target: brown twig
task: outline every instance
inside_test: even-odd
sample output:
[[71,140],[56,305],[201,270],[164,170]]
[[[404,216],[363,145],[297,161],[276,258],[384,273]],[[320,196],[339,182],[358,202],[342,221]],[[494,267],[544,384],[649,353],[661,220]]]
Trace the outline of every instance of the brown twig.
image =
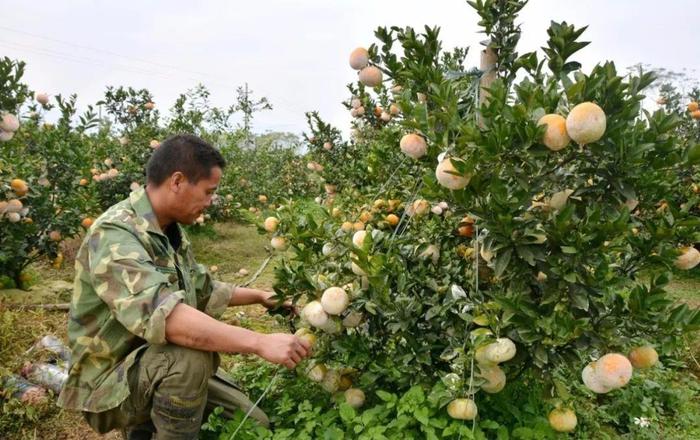
[[55,304],[4,304],[7,308],[16,310],[27,309],[38,309],[50,311],[68,311],[70,308],[70,303],[59,303]]

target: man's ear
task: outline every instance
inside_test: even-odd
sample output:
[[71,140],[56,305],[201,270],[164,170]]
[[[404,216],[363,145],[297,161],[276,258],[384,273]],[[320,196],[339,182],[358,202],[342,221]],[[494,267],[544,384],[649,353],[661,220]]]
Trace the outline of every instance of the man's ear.
[[180,193],[183,187],[187,182],[186,176],[180,171],[177,171],[171,175],[169,179],[170,189],[175,193]]

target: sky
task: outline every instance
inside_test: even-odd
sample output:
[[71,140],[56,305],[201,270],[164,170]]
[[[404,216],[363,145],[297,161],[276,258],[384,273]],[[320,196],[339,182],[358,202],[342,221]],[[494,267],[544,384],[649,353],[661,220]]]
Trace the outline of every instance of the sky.
[[[348,55],[355,47],[375,44],[374,30],[380,26],[440,26],[444,49],[470,46],[467,67],[478,65],[479,41],[484,39],[477,26],[478,16],[465,0],[334,0],[180,1],[166,0],[109,2],[92,0],[39,1],[23,2],[0,0],[0,55],[27,62],[24,80],[33,90],[65,95],[76,93],[80,110],[102,98],[107,85],[150,89],[160,110],[166,114],[178,95],[202,82],[211,92],[211,104],[225,107],[235,102],[236,88],[247,82],[255,97],[267,97],[275,109],[254,115],[254,131],[286,131],[299,134],[306,129],[304,113],[313,110],[347,133],[351,118],[340,102],[348,98],[346,84],[358,79],[348,64]],[[537,50],[546,43],[546,30],[551,20],[590,26],[581,39],[593,42],[572,58],[581,62],[586,73],[598,62],[613,60],[621,71],[639,62],[686,73],[696,79],[700,77],[700,48],[696,26],[700,21],[700,2],[693,0],[531,0],[518,17],[523,31],[518,52]]]

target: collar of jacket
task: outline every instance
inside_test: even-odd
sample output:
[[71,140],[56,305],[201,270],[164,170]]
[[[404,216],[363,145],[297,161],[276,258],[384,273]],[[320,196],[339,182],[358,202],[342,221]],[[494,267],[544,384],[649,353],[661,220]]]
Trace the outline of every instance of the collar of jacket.
[[[148,196],[144,187],[130,193],[129,199],[134,211],[138,217],[146,220],[147,224],[145,225],[148,232],[157,234],[167,241],[167,237],[160,227]],[[180,248],[184,250],[190,246],[190,242],[181,225],[176,223],[181,240]]]

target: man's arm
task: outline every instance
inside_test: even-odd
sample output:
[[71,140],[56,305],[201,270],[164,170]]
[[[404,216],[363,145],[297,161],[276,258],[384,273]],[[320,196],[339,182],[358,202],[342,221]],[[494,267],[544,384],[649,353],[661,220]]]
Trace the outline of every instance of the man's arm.
[[232,286],[231,295],[229,306],[238,306],[254,304],[264,304],[265,300],[273,293],[262,291],[262,290],[236,286]]
[[291,369],[310,353],[310,345],[293,335],[280,333],[274,334],[262,334],[238,327],[229,325],[215,319],[193,307],[180,303],[170,313],[166,319],[165,326],[165,335],[168,342],[178,345],[205,351],[211,351],[233,353],[253,353],[271,362],[283,365]]

